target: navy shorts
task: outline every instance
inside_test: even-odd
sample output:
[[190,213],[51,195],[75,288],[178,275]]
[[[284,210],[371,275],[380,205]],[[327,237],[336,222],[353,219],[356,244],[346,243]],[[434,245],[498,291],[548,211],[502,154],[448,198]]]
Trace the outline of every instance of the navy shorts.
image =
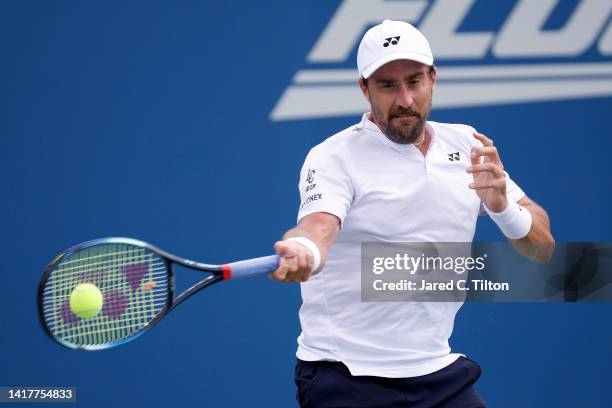
[[478,408],[487,406],[483,399],[474,390],[473,385],[481,375],[480,366],[472,360],[461,357],[450,365],[436,372],[422,376],[406,378],[387,378],[371,376],[352,376],[346,366],[340,362],[319,361],[309,362],[298,359],[295,371],[295,382],[298,388],[297,399],[302,408],[362,408],[369,407],[452,408]]

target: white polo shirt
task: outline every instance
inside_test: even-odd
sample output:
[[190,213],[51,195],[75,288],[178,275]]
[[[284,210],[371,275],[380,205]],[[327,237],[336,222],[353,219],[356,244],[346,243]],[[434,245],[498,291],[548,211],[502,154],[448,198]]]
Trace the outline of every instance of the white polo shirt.
[[[329,252],[326,264],[320,272],[301,285],[303,304],[300,310],[302,332],[298,339],[297,357],[306,361],[327,360],[343,362],[353,375],[368,375],[392,378],[411,377],[432,373],[454,362],[461,354],[451,354],[448,340],[452,332],[455,315],[462,303],[427,302],[399,303],[361,301],[361,242],[472,242],[481,203],[475,191],[468,188],[473,176],[466,172],[472,146],[481,145],[473,136],[474,128],[464,125],[439,123],[428,121],[426,126],[433,139],[425,157],[414,145],[400,145],[389,140],[365,113],[361,122],[329,138],[309,151],[302,169],[300,183],[301,202],[298,219],[316,212],[327,212],[335,215],[342,221],[342,227]],[[525,193],[507,176],[507,192],[509,199],[520,200]]]

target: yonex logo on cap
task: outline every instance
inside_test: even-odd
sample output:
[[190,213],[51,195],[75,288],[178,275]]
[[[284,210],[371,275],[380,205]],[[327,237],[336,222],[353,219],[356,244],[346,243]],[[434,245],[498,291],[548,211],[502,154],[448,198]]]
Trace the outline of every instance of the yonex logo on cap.
[[400,36],[393,36],[395,37],[391,37],[384,39],[386,40],[384,44],[383,43],[383,47],[387,47],[391,44],[392,45],[397,45],[400,39]]

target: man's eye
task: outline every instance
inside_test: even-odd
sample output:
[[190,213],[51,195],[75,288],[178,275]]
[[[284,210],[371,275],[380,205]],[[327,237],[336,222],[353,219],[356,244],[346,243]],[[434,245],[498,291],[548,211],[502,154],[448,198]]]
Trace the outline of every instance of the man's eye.
[[416,85],[420,84],[421,81],[419,80],[411,80],[410,83],[412,85]]

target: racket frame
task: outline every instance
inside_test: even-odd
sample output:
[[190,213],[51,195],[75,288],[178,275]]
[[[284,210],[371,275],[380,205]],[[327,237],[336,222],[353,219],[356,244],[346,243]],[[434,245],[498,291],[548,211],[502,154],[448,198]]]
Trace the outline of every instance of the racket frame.
[[[153,327],[164,317],[190,296],[209,286],[224,280],[223,265],[206,264],[179,257],[156,247],[146,242],[130,238],[118,237],[110,237],[91,240],[74,246],[59,254],[45,269],[40,279],[37,292],[37,302],[39,319],[46,334],[53,340],[63,346],[71,349],[88,351],[105,349],[117,346],[136,339]],[[125,339],[98,345],[77,345],[58,338],[53,335],[45,321],[43,298],[46,283],[50,275],[65,258],[85,249],[102,244],[124,244],[138,246],[156,254],[164,260],[166,266],[168,285],[168,294],[165,305],[147,325]],[[174,270],[174,264],[213,274],[195,284],[179,295],[175,297],[176,288]]]

